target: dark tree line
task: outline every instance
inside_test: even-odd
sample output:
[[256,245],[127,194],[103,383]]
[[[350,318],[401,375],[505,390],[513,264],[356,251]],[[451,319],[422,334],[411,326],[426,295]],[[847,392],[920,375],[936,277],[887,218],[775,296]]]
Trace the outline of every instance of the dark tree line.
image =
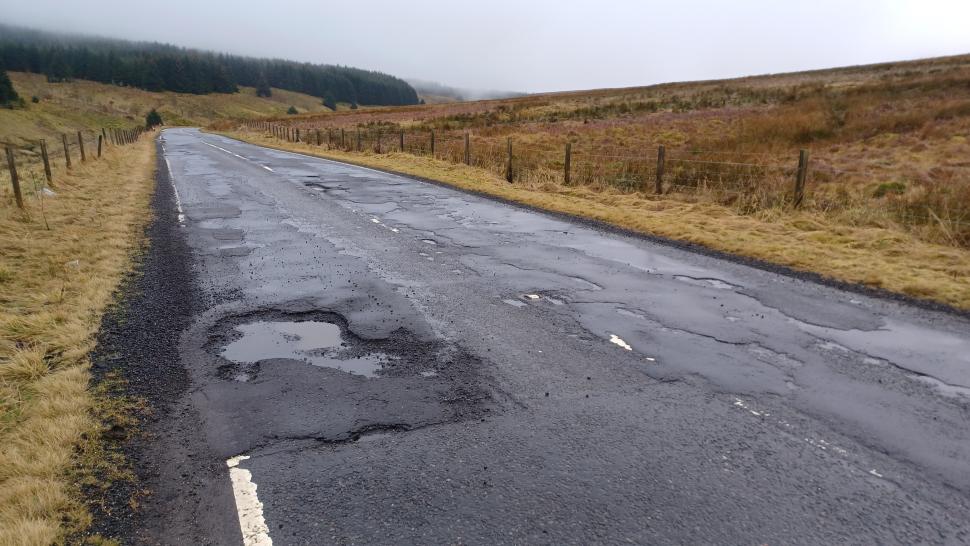
[[304,93],[322,98],[329,97],[337,101],[370,105],[405,105],[418,103],[417,92],[403,80],[383,73],[347,67],[245,57],[186,49],[164,44],[135,42],[63,35],[0,25],[0,65],[11,71],[20,71],[44,74],[51,82],[64,81],[75,78],[140,88],[152,91],[170,91],[198,94],[218,92],[233,93],[240,86],[256,87],[259,96],[270,96],[270,86]]
[[9,106],[17,104],[20,101],[19,96],[15,90],[7,73],[0,63],[0,106]]

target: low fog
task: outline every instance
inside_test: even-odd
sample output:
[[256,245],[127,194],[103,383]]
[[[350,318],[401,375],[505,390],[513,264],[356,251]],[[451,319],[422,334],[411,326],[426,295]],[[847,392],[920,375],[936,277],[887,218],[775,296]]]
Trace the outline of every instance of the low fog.
[[714,0],[690,0],[679,3],[634,1],[493,1],[486,4],[421,0],[324,3],[307,0],[260,2],[170,0],[146,10],[144,4],[119,0],[94,0],[66,8],[62,0],[34,0],[30,2],[9,2],[3,8],[2,22],[45,29],[169,43],[240,54],[354,66],[452,87],[473,98],[507,92],[532,92],[626,86],[675,81],[718,78],[907,59],[970,52],[970,36],[965,27],[970,18],[970,4],[964,1],[866,0],[851,2],[828,0],[798,3],[755,0],[727,3]]

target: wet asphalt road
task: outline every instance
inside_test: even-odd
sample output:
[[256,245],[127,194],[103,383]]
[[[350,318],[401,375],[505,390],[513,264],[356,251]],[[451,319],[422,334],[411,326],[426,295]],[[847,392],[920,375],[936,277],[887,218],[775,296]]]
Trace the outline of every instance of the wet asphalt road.
[[[192,253],[200,308],[178,349],[191,381],[178,420],[161,427],[155,450],[163,463],[154,487],[167,503],[141,541],[172,543],[192,538],[218,544],[241,543],[238,502],[225,461],[243,455],[235,468],[249,472],[272,544],[369,543],[704,543],[733,544],[970,543],[970,324],[967,320],[843,291],[589,227],[400,176],[262,148],[189,129],[169,129],[160,138],[181,209],[156,212],[177,223]],[[245,365],[219,356],[246,324],[309,319],[337,324],[346,344],[340,358],[379,359],[385,369],[371,378],[282,356]]]

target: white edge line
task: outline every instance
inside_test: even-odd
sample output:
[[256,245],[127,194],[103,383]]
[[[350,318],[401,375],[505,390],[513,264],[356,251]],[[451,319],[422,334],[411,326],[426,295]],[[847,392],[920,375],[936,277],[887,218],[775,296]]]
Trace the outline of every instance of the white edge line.
[[257,486],[252,480],[251,472],[238,466],[241,461],[249,459],[249,456],[241,455],[230,458],[226,461],[229,471],[244,546],[272,546],[272,541],[263,514],[263,505],[257,497]]
[[[178,220],[180,225],[184,225],[185,217],[181,202],[179,193],[175,184],[175,180],[170,163],[167,157],[163,157],[165,161],[167,168],[171,185],[173,190],[178,214]],[[165,150],[163,145],[163,155]]]

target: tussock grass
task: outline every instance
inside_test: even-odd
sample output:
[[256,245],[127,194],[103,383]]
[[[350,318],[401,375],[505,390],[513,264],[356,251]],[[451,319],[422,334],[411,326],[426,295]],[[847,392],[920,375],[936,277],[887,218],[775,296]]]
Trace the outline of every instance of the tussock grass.
[[712,249],[754,258],[839,280],[886,290],[970,310],[970,251],[964,248],[929,242],[889,224],[881,226],[866,221],[855,225],[823,211],[768,209],[749,214],[740,214],[729,205],[705,201],[691,202],[674,195],[657,196],[649,193],[625,191],[610,187],[565,186],[550,179],[529,178],[511,185],[488,169],[401,153],[350,153],[304,144],[282,142],[257,132],[239,130],[225,134],[253,143],[405,173],[436,180],[464,189],[481,192],[544,209],[594,219],[639,232],[702,245]]
[[572,183],[596,191],[637,193],[654,182],[658,144],[666,145],[665,189],[684,202],[722,205],[741,215],[775,215],[792,206],[798,149],[808,149],[811,157],[803,208],[830,216],[827,222],[855,227],[895,229],[929,243],[970,248],[970,143],[970,55],[905,62],[723,80],[665,84],[647,87],[566,92],[498,100],[316,114],[292,118],[277,118],[277,122],[306,129],[330,127],[364,131],[364,148],[370,148],[377,128],[392,136],[402,129],[409,131],[407,146],[419,154],[428,153],[428,135],[435,130],[438,157],[456,156],[447,148],[471,133],[473,161],[501,176],[505,169],[504,146],[509,137],[513,142],[516,181],[561,181],[565,143],[572,145]]
[[0,545],[27,544],[45,545],[63,540],[67,534],[84,527],[91,519],[80,500],[74,467],[80,462],[77,448],[82,439],[97,439],[102,425],[96,415],[98,401],[89,388],[89,355],[104,310],[128,267],[150,213],[149,200],[153,184],[154,146],[149,134],[132,146],[109,148],[103,159],[77,165],[69,174],[61,171],[55,180],[56,196],[43,197],[34,181],[44,178],[31,171],[24,171],[26,212],[16,209],[9,186],[0,187]]

